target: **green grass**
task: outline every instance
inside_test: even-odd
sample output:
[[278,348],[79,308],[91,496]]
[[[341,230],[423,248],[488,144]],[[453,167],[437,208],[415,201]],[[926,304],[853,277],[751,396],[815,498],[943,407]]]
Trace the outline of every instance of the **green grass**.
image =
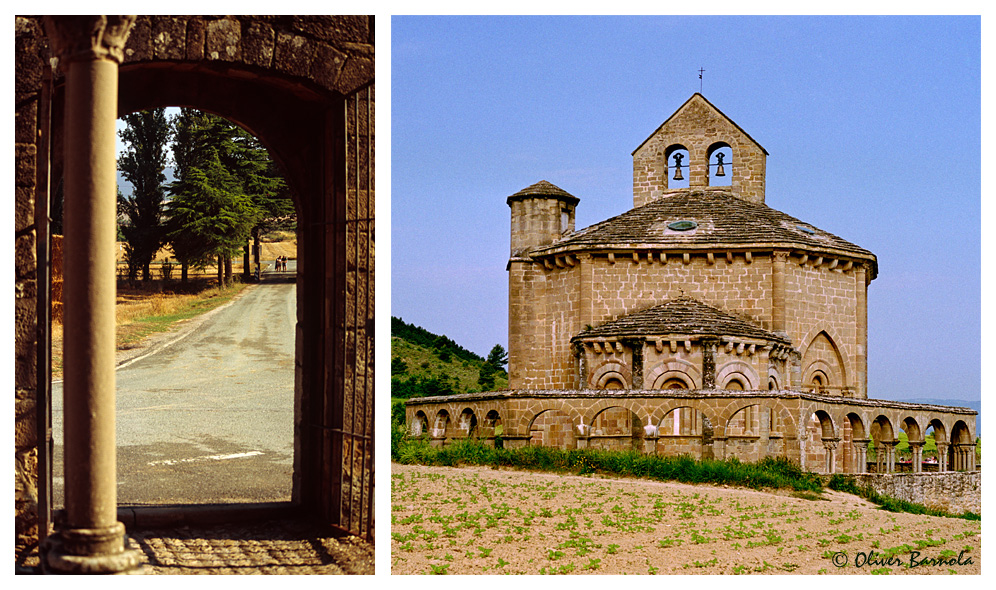
[[392,437],[392,458],[401,463],[449,466],[466,465],[484,465],[513,467],[523,469],[583,474],[592,472],[649,478],[664,481],[679,481],[685,483],[708,483],[718,485],[737,485],[756,489],[771,488],[784,488],[800,491],[818,492],[823,490],[822,479],[817,475],[804,472],[786,459],[767,458],[757,463],[742,462],[736,459],[699,461],[687,456],[669,457],[643,454],[635,451],[612,451],[585,449],[564,450],[538,446],[530,446],[512,449],[496,449],[489,445],[472,439],[458,441],[441,448],[430,446],[426,440],[406,437],[399,433],[398,437]]

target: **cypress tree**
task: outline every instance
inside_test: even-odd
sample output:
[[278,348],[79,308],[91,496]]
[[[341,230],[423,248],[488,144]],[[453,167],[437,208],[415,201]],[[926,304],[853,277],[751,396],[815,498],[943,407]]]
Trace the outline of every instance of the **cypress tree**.
[[166,147],[171,135],[171,127],[166,117],[164,107],[125,115],[123,119],[127,126],[118,133],[126,146],[126,151],[118,158],[118,167],[125,179],[132,183],[133,191],[127,196],[118,191],[118,207],[125,220],[120,229],[126,242],[130,278],[134,280],[137,269],[141,269],[143,282],[151,279],[150,264],[165,241],[165,228],[163,220],[165,197],[165,170],[167,163]]

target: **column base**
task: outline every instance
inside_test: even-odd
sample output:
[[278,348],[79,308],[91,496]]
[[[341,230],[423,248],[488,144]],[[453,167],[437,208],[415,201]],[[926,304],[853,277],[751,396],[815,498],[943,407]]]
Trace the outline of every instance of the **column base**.
[[125,529],[123,523],[118,522],[110,527],[99,529],[59,529],[53,535],[46,538],[41,563],[43,574],[145,574],[141,551],[126,548]]

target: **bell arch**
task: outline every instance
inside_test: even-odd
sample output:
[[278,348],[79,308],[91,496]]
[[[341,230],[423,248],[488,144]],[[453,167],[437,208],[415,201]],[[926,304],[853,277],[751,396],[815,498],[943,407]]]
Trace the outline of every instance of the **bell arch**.
[[732,179],[735,171],[733,157],[734,153],[732,148],[726,141],[719,141],[712,144],[707,148],[705,156],[707,163],[707,169],[709,186],[728,186],[732,184]]
[[976,469],[976,453],[974,441],[970,430],[966,423],[962,420],[957,420],[952,427],[950,436],[951,440],[948,446],[948,463],[950,470],[957,471],[971,471]]
[[688,148],[679,143],[675,143],[668,146],[664,151],[664,166],[665,170],[664,181],[664,189],[688,188],[690,182],[692,158],[692,154]]
[[495,435],[495,430],[498,425],[502,424],[502,419],[497,409],[491,409],[486,413],[483,425],[481,429],[483,437],[490,437]]

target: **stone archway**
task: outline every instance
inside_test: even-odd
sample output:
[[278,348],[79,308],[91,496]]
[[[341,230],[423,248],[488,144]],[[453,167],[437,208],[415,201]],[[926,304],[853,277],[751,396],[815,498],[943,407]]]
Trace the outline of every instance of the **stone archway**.
[[[297,200],[299,215],[308,221],[299,231],[300,247],[295,436],[295,505],[333,527],[373,539],[373,24],[372,17],[82,17],[16,18],[17,54],[15,159],[18,172],[16,183],[17,276],[21,284],[31,283],[30,293],[15,309],[18,407],[37,398],[30,412],[18,411],[19,422],[30,424],[37,414],[44,420],[49,395],[46,356],[48,243],[47,226],[48,179],[95,169],[80,153],[108,153],[107,141],[91,139],[90,130],[113,138],[113,119],[120,113],[166,105],[188,106],[226,116],[257,136],[283,168]],[[76,208],[73,217],[100,217],[97,227],[113,226],[113,209],[93,207],[88,199],[114,203],[103,185],[67,199]],[[112,499],[91,518],[90,508],[70,509],[68,528],[117,529],[113,495],[98,493]],[[102,278],[105,254],[93,251],[90,229],[67,230],[67,250],[92,261],[88,264],[69,263],[74,268],[93,266]],[[35,482],[45,489],[45,477],[36,479],[31,458],[41,438],[20,434],[15,442],[19,481]],[[79,368],[113,377],[113,362],[94,360],[91,344],[73,344]],[[76,299],[113,304],[113,281],[109,296],[85,285],[106,285],[106,280],[81,276],[71,281],[90,294]],[[33,527],[33,507],[22,502],[17,507],[18,530]],[[99,318],[75,332],[100,341]],[[49,523],[46,509],[38,510],[39,537],[45,537]],[[99,421],[76,428],[84,435],[109,428]],[[46,75],[50,57],[60,56],[60,68]],[[107,552],[93,544],[79,553],[86,561],[88,552]],[[99,73],[98,77],[71,74],[83,67]],[[97,317],[90,308],[81,307],[77,317]],[[108,475],[89,479],[113,481],[113,461]],[[86,483],[79,492],[92,497],[94,490]],[[67,405],[67,417],[85,414]],[[109,390],[113,406],[113,385],[87,391]],[[109,403],[87,393],[79,397]],[[66,185],[92,186],[77,180]],[[72,123],[63,133],[62,119]],[[66,161],[59,156],[68,145]]]

